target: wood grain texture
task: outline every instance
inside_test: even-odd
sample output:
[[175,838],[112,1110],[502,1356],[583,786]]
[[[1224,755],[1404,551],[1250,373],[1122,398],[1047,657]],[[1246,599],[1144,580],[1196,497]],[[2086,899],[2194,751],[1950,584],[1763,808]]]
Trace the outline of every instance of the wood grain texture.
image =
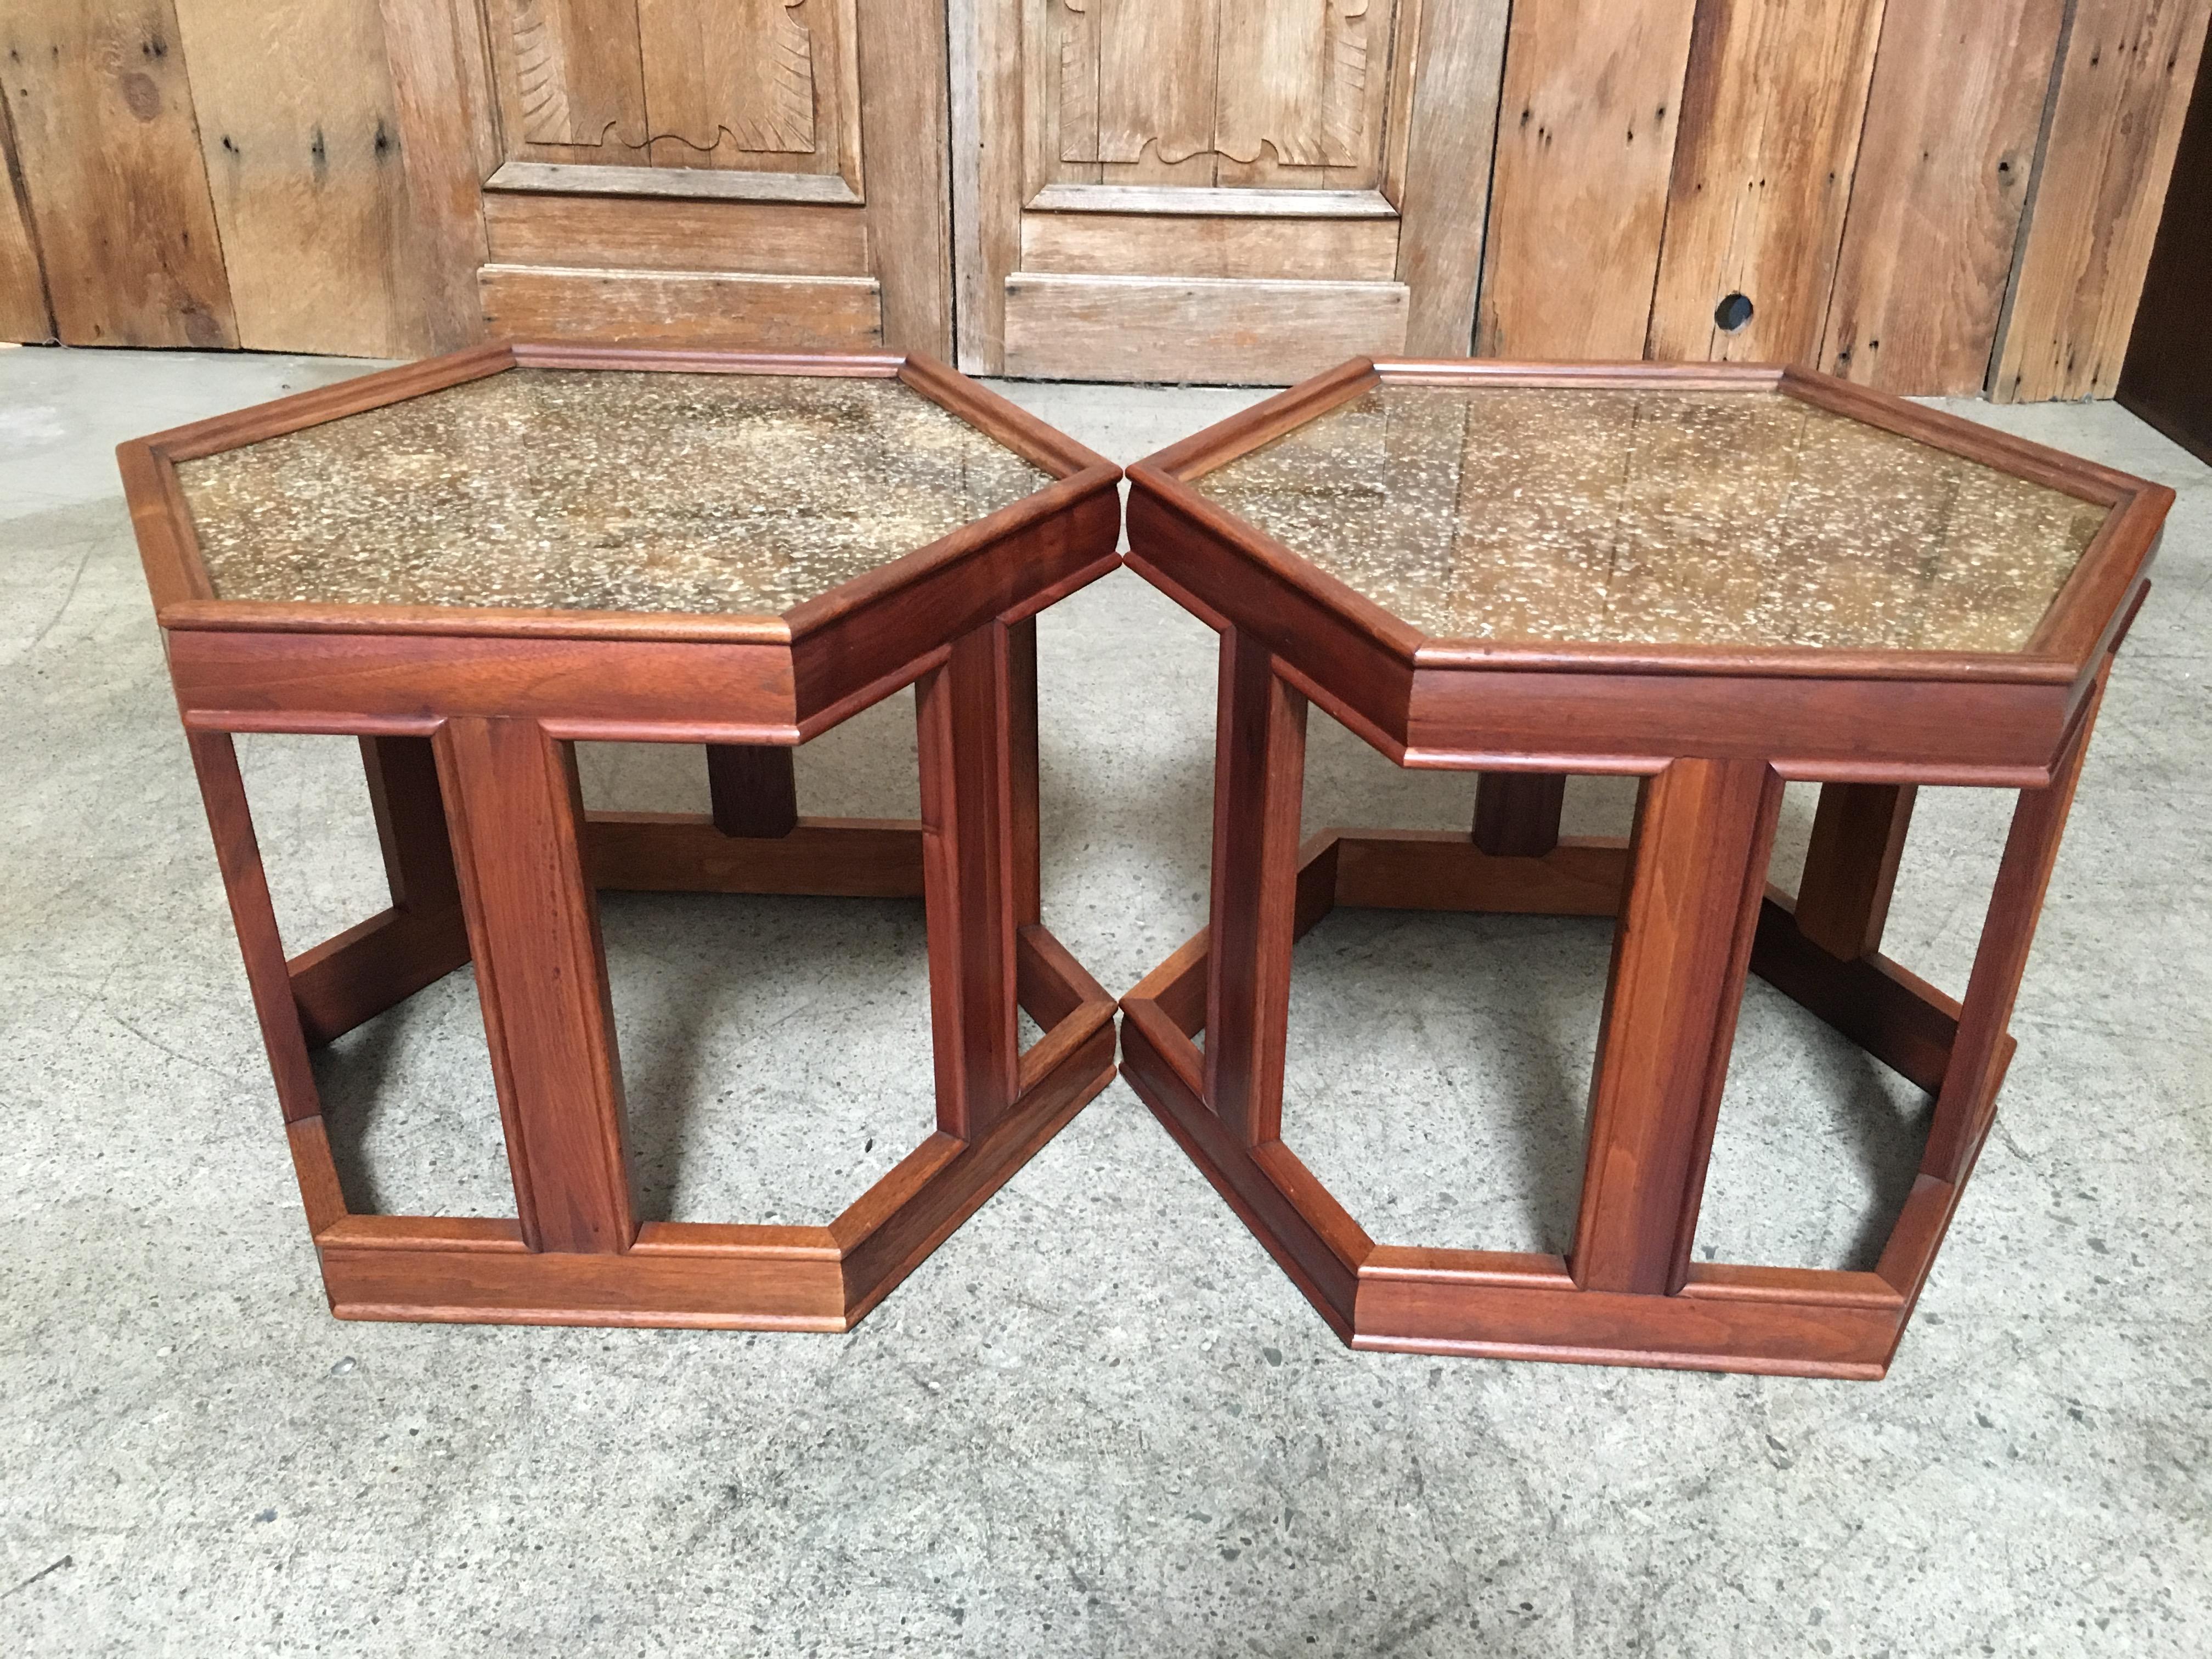
[[45,279],[10,131],[9,101],[4,83],[0,83],[0,340],[46,343],[54,337],[52,317],[46,293]]
[[1061,276],[1023,271],[1006,281],[1005,294],[1005,372],[1016,375],[1103,380],[1273,383],[1315,373],[1350,356],[1394,353],[1405,348],[1411,291],[1398,283],[1244,282],[1137,276]]
[[1879,951],[1917,793],[1911,785],[1830,784],[1822,786],[1795,908],[1796,926],[1810,940],[1839,958],[1850,961]]
[[958,368],[969,374],[998,374],[1006,369],[1006,282],[1018,265],[1024,155],[1017,137],[1023,130],[1023,40],[1020,0],[946,0],[951,100],[950,124],[953,270]]
[[173,0],[240,345],[250,349],[375,356],[412,355],[408,278],[403,264],[409,210],[403,149],[377,0],[283,0],[244,9],[224,0]]
[[1464,356],[1472,350],[1509,9],[1506,0],[1430,1],[1422,6],[1405,165],[1398,276],[1410,294],[1404,350],[1424,356]]
[[580,842],[585,823],[571,745],[555,742],[532,720],[455,719],[438,732],[438,756],[522,1234],[532,1250],[601,1255],[626,1251],[635,1234],[621,1077],[596,902],[586,876]]
[[2076,0],[2046,126],[2033,196],[1988,388],[1990,398],[2003,402],[2110,396],[2118,380],[2212,9],[2212,0]]
[[788,836],[796,829],[799,820],[793,749],[763,745],[709,745],[706,751],[712,817],[716,828],[726,836],[751,838],[775,838]]
[[[1686,75],[1680,132],[1646,355],[1658,359],[1815,362],[1820,350],[1873,67],[1883,0],[1710,0],[1700,9]],[[1732,332],[1719,325],[1715,311],[1725,297],[1741,293],[1755,307],[1750,320]]]
[[379,0],[404,180],[406,210],[398,250],[403,355],[456,350],[482,338],[484,329],[475,274],[486,258],[479,181],[496,164],[495,97],[476,20],[446,0]]
[[1565,779],[1561,774],[1487,773],[1479,779],[1471,834],[1473,842],[1485,853],[1499,857],[1542,858],[1558,847]]
[[704,814],[594,811],[587,815],[587,860],[593,884],[602,890],[806,895],[860,897],[921,897],[923,893],[921,825],[915,821],[800,818],[789,832],[775,838],[733,838]]
[[1675,1293],[1686,1280],[1704,1179],[1756,927],[1781,793],[1780,778],[1760,762],[1676,761],[1644,786],[1632,844],[1630,883],[1615,942],[1591,1096],[1588,1153],[1571,1267],[1577,1284],[1585,1290],[1658,1296]]
[[1515,7],[1506,51],[1476,350],[1480,356],[1628,361],[1643,356],[1660,254],[1695,0],[1564,0],[1563,3]]
[[893,349],[926,352],[950,362],[955,353],[946,0],[859,0],[857,56],[860,148],[866,158],[867,216],[874,273],[882,287],[880,337]]
[[1232,629],[1221,636],[1209,935],[1211,969],[1206,996],[1206,1098],[1236,1146],[1251,1147],[1279,1136],[1304,764],[1306,700],[1275,675],[1273,659],[1259,641]]
[[192,111],[191,95],[171,0],[12,0],[0,17],[0,51],[13,137],[44,264],[57,332],[65,343],[125,346],[235,347],[239,339]]
[[497,264],[753,273],[771,275],[865,276],[871,274],[868,216],[864,210],[783,204],[614,196],[565,196],[494,191],[483,195],[483,216],[490,262]]
[[2028,192],[2050,74],[2064,23],[2065,0],[1930,0],[1887,7],[1819,362],[1827,372],[1906,395],[1975,393],[1984,384]]
[[1251,214],[1209,216],[1029,212],[1021,218],[1021,267],[1024,271],[1096,275],[1142,275],[1255,280],[1389,282],[1395,279],[1399,229],[1389,219],[1273,218]]
[[723,272],[611,270],[489,264],[479,274],[483,316],[490,331],[523,337],[553,337],[606,343],[768,350],[859,350],[879,345],[882,338],[881,291],[873,278],[758,276]]

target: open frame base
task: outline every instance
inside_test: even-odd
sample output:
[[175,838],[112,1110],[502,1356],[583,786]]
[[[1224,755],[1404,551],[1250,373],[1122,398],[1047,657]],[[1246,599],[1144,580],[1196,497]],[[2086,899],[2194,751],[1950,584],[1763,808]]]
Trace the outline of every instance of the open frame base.
[[[1873,1273],[1692,1262],[1674,1294],[1629,1294],[1579,1288],[1563,1255],[1378,1245],[1279,1138],[1244,1146],[1207,1102],[1201,1048],[1210,964],[1207,933],[1198,933],[1123,1000],[1122,1070],[1139,1096],[1341,1339],[1357,1349],[1862,1379],[1884,1376],[1989,1128],[2013,1039],[2001,1037],[1952,1177],[1920,1174]],[[1337,905],[1455,912],[1618,917],[1632,871],[1626,840],[1566,838],[1543,856],[1493,856],[1457,832],[1332,830],[1310,838],[1298,851],[1294,934],[1300,937]],[[1828,953],[1800,930],[1789,896],[1770,887],[1759,909],[1749,969],[1922,1088],[1940,1092],[1959,1031],[1961,1006],[1887,958],[1872,952],[1849,960]]]
[[[514,1218],[388,1216],[347,1213],[321,1116],[291,1121],[288,1133],[333,1314],[346,1319],[838,1331],[849,1330],[1098,1093],[1115,1075],[1113,1001],[1042,925],[1030,924],[1015,936],[1019,1002],[1045,1034],[1019,1058],[1018,1089],[1011,1108],[969,1140],[937,1131],[826,1227],[644,1222],[626,1249],[606,1255],[531,1251]],[[592,885],[605,890],[882,897],[923,896],[924,827],[915,821],[802,819],[781,837],[731,836],[706,814],[589,813],[585,842]],[[458,909],[427,915],[402,903],[290,961],[292,990],[317,1043],[327,1043],[469,960],[468,938]]]

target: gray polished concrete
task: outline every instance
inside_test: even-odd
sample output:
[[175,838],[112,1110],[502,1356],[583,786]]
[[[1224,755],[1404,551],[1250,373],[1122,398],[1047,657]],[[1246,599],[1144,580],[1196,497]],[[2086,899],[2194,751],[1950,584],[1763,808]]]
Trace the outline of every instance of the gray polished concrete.
[[[1356,1355],[1342,1349],[1122,1085],[1115,1085],[849,1337],[341,1325],[325,1312],[108,451],[117,439],[356,371],[329,361],[20,350],[0,366],[0,1650],[13,1653],[2200,1655],[2212,1650],[2206,1261],[2212,1257],[2212,893],[2204,870],[2212,802],[2212,475],[2112,405],[1968,411],[2180,488],[2160,581],[2115,678],[2017,1014],[2018,1051],[1994,1138],[1889,1380],[1854,1384]],[[605,922],[648,1208],[681,1218],[808,1220],[832,1213],[927,1132],[926,1005],[919,905],[610,897]],[[1344,913],[1300,947],[1286,1137],[1379,1238],[1557,1248],[1571,1218],[1583,1089],[1607,946],[1600,926]],[[1203,921],[1214,665],[1208,631],[1121,572],[1042,619],[1047,908],[1060,936],[1110,989],[1124,990]],[[1725,1260],[1860,1262],[1910,1176],[1923,1103],[1777,997],[1752,991],[1698,1246]],[[465,974],[345,1041],[325,1069],[356,1203],[496,1213],[508,1201],[480,1024]],[[247,740],[247,775],[293,949],[377,908],[376,864],[355,759],[343,739]],[[2003,799],[1940,790],[1923,794],[1889,948],[1943,986],[1961,988],[2004,827]],[[1452,826],[1470,811],[1466,780],[1400,773],[1316,714],[1307,797],[1311,821]],[[1133,459],[1257,394],[1041,385],[1009,392],[1109,455]],[[897,698],[808,749],[800,787],[814,812],[911,811],[911,719]],[[704,800],[693,752],[621,748],[586,757],[593,799],[647,807]],[[1624,823],[1622,787],[1576,785],[1571,828]],[[1792,791],[1777,871],[1802,855],[1810,802]]]

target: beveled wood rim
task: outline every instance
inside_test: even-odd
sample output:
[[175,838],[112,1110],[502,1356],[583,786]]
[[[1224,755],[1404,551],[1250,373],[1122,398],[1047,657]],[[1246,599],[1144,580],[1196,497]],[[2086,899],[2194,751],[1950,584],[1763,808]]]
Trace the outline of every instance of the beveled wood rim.
[[[1749,364],[1571,363],[1356,357],[1155,453],[1127,468],[1129,481],[1273,577],[1336,611],[1379,647],[1416,669],[1988,682],[2083,685],[2140,595],[2174,492],[2154,483],[1864,386],[1791,366]],[[2021,651],[2004,653],[1831,649],[1802,647],[1528,642],[1430,636],[1196,490],[1194,480],[1382,384],[1776,392],[2112,509]]]
[[[594,346],[555,342],[499,341],[324,386],[119,444],[117,459],[159,623],[164,629],[319,634],[356,633],[787,646],[1119,483],[1122,469],[989,389],[921,353],[763,353]],[[431,393],[518,368],[897,379],[1042,470],[1053,480],[1042,489],[781,613],[629,612],[447,605],[368,605],[220,599],[215,593],[177,478],[176,465]]]

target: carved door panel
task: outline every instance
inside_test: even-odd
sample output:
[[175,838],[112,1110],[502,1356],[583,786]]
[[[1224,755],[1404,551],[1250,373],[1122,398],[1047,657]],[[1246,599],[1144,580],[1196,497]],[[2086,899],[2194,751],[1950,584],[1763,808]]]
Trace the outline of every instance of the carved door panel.
[[1466,355],[1470,346],[1507,0],[955,0],[953,152],[960,363],[972,371],[1057,377],[1286,381],[1358,353]]
[[493,333],[757,349],[914,347],[946,356],[951,349],[945,136],[948,118],[944,0],[453,0],[481,36],[485,76],[483,210],[489,258],[479,276],[487,325]]

